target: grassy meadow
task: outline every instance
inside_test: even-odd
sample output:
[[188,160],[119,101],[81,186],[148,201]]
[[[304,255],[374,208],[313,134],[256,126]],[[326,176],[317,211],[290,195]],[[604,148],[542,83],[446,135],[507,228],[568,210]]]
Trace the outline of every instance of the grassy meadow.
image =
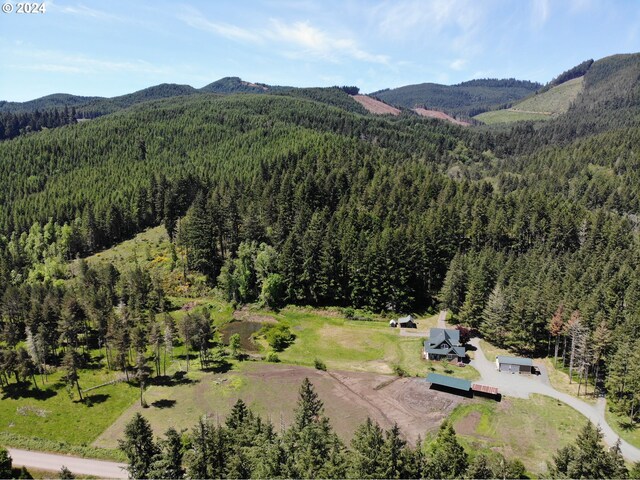
[[472,404],[458,406],[450,417],[462,443],[469,452],[481,448],[488,448],[500,452],[508,458],[516,457],[522,460],[528,471],[538,476],[546,472],[546,462],[550,460],[556,449],[575,441],[575,437],[586,423],[585,417],[575,410],[563,403],[542,395],[532,395],[530,399],[508,398],[499,403],[489,400],[482,400]]
[[582,90],[583,86],[583,77],[578,77],[554,87],[542,93],[530,96],[510,108],[506,109],[485,112],[474,117],[475,119],[487,124],[504,123],[529,120],[547,120],[553,116],[566,112],[571,104]]
[[[68,451],[67,446],[85,447],[90,444],[129,407],[138,399],[139,389],[126,383],[117,383],[96,388],[85,394],[86,402],[79,402],[76,391],[74,398],[70,396],[66,386],[61,382],[62,372],[58,371],[48,375],[47,382],[43,384],[40,376],[36,377],[39,387],[38,391],[32,386],[11,384],[0,389],[0,442],[6,445],[25,448]],[[121,372],[108,372],[96,365],[95,369],[80,370],[80,383],[82,390],[112,381],[120,377]],[[91,451],[87,452],[77,449],[76,454],[116,458],[121,458],[116,453]]]
[[498,110],[485,112],[474,117],[473,118],[487,124],[507,123],[521,121],[529,121],[546,120],[550,118],[550,115],[544,113],[519,111],[508,109],[504,109],[502,110]]

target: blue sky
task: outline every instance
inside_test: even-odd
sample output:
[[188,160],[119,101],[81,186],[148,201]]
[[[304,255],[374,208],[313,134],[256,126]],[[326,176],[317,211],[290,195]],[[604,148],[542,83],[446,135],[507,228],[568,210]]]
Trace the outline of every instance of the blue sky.
[[[178,83],[201,87],[224,76],[237,76],[250,81],[282,85],[303,86],[358,85],[364,92],[422,82],[453,84],[473,78],[510,77],[547,82],[561,72],[588,58],[640,51],[640,2],[633,0],[411,0],[366,1],[278,0],[234,1],[47,0],[45,14],[0,13],[0,100],[22,101],[60,92],[84,95],[116,96],[161,83]],[[15,5],[15,0],[0,0]]]

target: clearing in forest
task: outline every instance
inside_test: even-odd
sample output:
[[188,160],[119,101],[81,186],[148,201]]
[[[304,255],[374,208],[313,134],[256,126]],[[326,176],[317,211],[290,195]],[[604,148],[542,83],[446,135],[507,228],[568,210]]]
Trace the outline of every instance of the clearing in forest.
[[388,114],[396,116],[402,112],[399,109],[389,105],[374,98],[364,95],[356,95],[352,97],[365,108],[368,112],[375,114]]
[[175,386],[155,386],[149,389],[144,396],[150,408],[143,409],[136,403],[128,410],[94,442],[94,446],[114,448],[123,434],[125,425],[137,411],[150,421],[156,434],[160,435],[171,426],[181,429],[194,426],[202,415],[206,415],[215,422],[223,422],[227,413],[238,399],[242,399],[257,413],[271,421],[277,429],[291,423],[300,385],[306,376],[310,379],[324,404],[325,412],[331,420],[332,426],[345,441],[349,441],[358,425],[370,417],[387,429],[398,423],[408,440],[413,441],[438,427],[444,418],[459,404],[474,401],[459,396],[432,390],[423,378],[403,378],[362,372],[324,371],[297,366],[256,362],[244,362],[225,374],[193,372],[188,375],[191,381]]

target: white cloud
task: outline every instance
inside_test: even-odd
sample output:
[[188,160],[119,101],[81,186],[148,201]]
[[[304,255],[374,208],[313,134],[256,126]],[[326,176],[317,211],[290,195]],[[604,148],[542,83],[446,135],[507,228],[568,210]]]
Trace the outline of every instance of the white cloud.
[[308,22],[296,22],[289,24],[276,20],[272,20],[270,28],[264,32],[265,37],[277,43],[282,43],[298,49],[297,54],[301,56],[311,56],[333,61],[345,56],[365,62],[387,64],[389,60],[388,56],[369,53],[358,46],[355,40],[345,37],[336,37],[313,26]]
[[369,63],[388,64],[390,60],[388,56],[369,52],[363,49],[352,36],[335,34],[315,27],[308,21],[285,22],[277,19],[272,19],[266,28],[251,30],[232,24],[210,21],[201,12],[189,7],[185,12],[179,14],[177,18],[192,27],[235,41],[259,44],[268,44],[272,47],[280,47],[280,54],[290,58],[299,59],[306,59],[313,58],[336,62],[345,57]]
[[594,5],[593,0],[570,0],[570,11],[573,13],[579,13],[587,11],[592,9]]
[[544,26],[548,19],[550,14],[550,7],[549,0],[532,0],[531,21],[534,28],[540,28]]
[[458,71],[462,70],[467,63],[467,59],[465,59],[460,58],[453,61],[449,64],[449,67],[454,70]]
[[382,3],[372,12],[377,18],[380,31],[384,34],[395,38],[414,37],[417,33],[429,36],[435,36],[443,30],[452,27],[460,32],[467,31],[476,27],[482,18],[482,12],[478,7],[478,3],[470,0],[405,0]]
[[14,65],[10,67],[21,70],[67,73],[92,74],[117,72],[151,74],[168,74],[173,72],[172,68],[154,65],[148,62],[140,60],[128,61],[123,61],[104,59],[97,59],[83,55],[69,54],[56,51],[32,51],[22,53],[20,58],[27,61],[21,64]]
[[206,31],[233,40],[254,43],[260,43],[262,40],[259,34],[243,28],[230,24],[210,21],[196,9],[188,7],[182,13],[178,15],[178,19],[182,21],[191,27]]
[[105,11],[92,8],[79,4],[74,6],[68,5],[59,5],[50,0],[46,4],[47,9],[51,11],[57,11],[62,13],[93,18],[101,20],[105,20],[128,21],[128,19]]

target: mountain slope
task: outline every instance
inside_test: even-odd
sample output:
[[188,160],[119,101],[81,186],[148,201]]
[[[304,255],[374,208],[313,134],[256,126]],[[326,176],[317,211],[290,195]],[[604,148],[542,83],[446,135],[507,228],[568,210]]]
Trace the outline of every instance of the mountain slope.
[[56,108],[63,109],[66,107],[75,107],[88,104],[89,103],[105,99],[104,97],[93,97],[81,96],[59,93],[49,95],[25,102],[14,102],[0,101],[0,113],[19,113],[32,112],[36,110],[44,110]]
[[370,94],[389,104],[409,108],[422,107],[429,109],[442,110],[451,114],[472,116],[503,104],[519,100],[535,92],[541,85],[536,83],[511,79],[505,80],[489,80],[474,80],[451,86],[429,83],[405,86],[398,88],[379,91]]
[[273,90],[274,87],[269,86],[265,84],[257,84],[244,81],[238,77],[224,77],[201,88],[200,91],[208,93],[218,93],[222,94],[241,93],[264,93]]
[[566,112],[582,90],[584,77],[577,77],[539,93],[537,93],[517,103],[510,108],[481,113],[473,118],[487,124],[511,122],[525,120],[546,120],[552,118],[552,116],[561,114]]

